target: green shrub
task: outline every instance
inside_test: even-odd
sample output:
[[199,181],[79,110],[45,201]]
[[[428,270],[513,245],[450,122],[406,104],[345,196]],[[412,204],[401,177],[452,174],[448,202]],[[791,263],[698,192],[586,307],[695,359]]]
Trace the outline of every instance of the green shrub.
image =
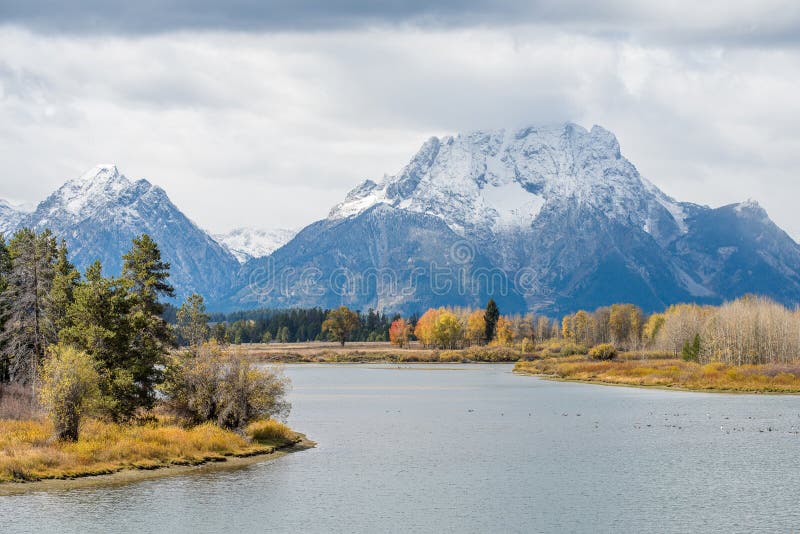
[[614,359],[617,355],[617,350],[613,345],[609,344],[601,344],[594,347],[589,351],[588,355],[591,359],[600,360],[610,360]]

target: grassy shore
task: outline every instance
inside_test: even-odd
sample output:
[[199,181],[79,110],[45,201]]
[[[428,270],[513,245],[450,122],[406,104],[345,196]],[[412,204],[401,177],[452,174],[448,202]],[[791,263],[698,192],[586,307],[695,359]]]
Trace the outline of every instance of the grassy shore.
[[519,361],[513,370],[518,373],[544,376],[565,380],[636,386],[650,386],[702,391],[765,393],[800,393],[800,365],[758,365],[730,366],[719,363],[700,364],[676,359],[660,359],[646,360],[622,358],[610,361],[594,361],[581,356],[572,356],[563,358],[549,358],[531,361]]
[[139,425],[119,425],[89,418],[82,424],[80,440],[74,443],[52,441],[53,427],[47,420],[0,420],[0,483],[26,482],[53,479],[69,479],[110,474],[128,470],[149,470],[177,466],[194,466],[212,462],[224,462],[231,458],[243,458],[270,454],[300,443],[305,438],[277,421],[259,421],[251,424],[243,435],[208,424],[186,429],[164,417],[151,422]]
[[407,347],[399,348],[387,342],[369,342],[347,343],[343,348],[339,343],[321,342],[308,342],[304,343],[279,343],[231,345],[228,350],[239,351],[254,361],[277,363],[417,363],[515,362],[525,355],[516,349],[505,347],[493,347],[479,346],[458,350],[440,350],[424,348],[416,342]]

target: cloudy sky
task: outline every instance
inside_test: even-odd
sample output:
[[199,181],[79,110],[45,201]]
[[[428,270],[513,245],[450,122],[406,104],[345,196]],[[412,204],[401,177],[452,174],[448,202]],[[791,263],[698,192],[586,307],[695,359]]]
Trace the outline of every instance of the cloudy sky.
[[200,225],[218,233],[237,226],[298,227],[320,218],[359,181],[397,172],[427,137],[466,130],[572,121],[588,127],[597,123],[616,133],[624,153],[646,177],[677,198],[715,206],[755,197],[792,236],[800,238],[800,2],[771,0],[654,1],[610,0],[604,2],[480,0],[358,2],[354,1],[172,1],[166,9],[157,0],[103,0],[72,2],[0,0],[0,198],[32,203],[97,163],[115,162],[128,177],[145,178],[165,188],[175,203]]

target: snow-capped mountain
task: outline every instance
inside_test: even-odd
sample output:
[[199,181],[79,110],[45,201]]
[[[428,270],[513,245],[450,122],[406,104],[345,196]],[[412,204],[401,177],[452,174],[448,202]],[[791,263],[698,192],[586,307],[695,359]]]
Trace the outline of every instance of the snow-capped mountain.
[[237,228],[225,234],[215,234],[214,238],[233,255],[241,264],[249,260],[267,256],[288,242],[299,232],[295,229],[274,229],[266,230],[251,228]]
[[19,223],[25,216],[26,212],[18,207],[12,205],[8,202],[6,200],[0,199],[0,235],[4,235],[7,239],[12,231],[17,227]]
[[115,165],[105,164],[94,167],[80,177],[68,181],[37,206],[35,211],[22,217],[15,227],[28,226],[40,231],[48,228],[57,236],[66,240],[72,261],[82,270],[96,260],[100,260],[107,274],[117,274],[121,272],[123,254],[129,250],[134,237],[146,232],[158,243],[164,259],[171,264],[171,281],[176,290],[178,300],[195,291],[203,294],[212,306],[220,304],[229,293],[232,279],[238,267],[238,261],[209,235],[186,217],[170,200],[162,189],[143,179],[133,181],[121,174]]
[[411,313],[439,305],[483,305],[491,295],[508,312],[534,310],[551,315],[620,302],[633,302],[650,311],[683,301],[718,302],[752,292],[766,295],[790,305],[800,303],[800,246],[772,222],[764,210],[754,201],[714,208],[676,201],[645,179],[623,155],[613,134],[595,125],[590,131],[574,124],[474,132],[451,137],[431,138],[399,173],[359,185],[324,218],[298,232],[239,230],[213,238],[184,216],[161,189],[144,180],[130,181],[112,165],[100,165],[59,188],[29,214],[0,202],[0,230],[9,233],[22,225],[49,229],[67,240],[74,262],[82,269],[98,258],[110,275],[121,270],[121,257],[137,234],[148,233],[159,243],[180,298],[195,291],[204,295],[213,310],[260,306],[280,307],[345,305]]
[[[474,132],[453,137],[430,138],[400,174],[385,177],[380,183],[367,180],[349,193],[346,200],[332,209],[328,219],[336,220],[354,216],[377,204],[383,203],[399,209],[438,216],[458,235],[495,247],[512,268],[514,252],[491,244],[514,246],[518,232],[529,232],[540,214],[572,203],[603,211],[609,219],[636,225],[659,241],[666,242],[686,231],[686,210],[694,207],[677,202],[640,177],[635,167],[621,155],[619,145],[614,135],[597,125],[588,131],[574,123],[562,126]],[[513,236],[510,243],[504,236]]]
[[[244,270],[259,279],[236,295],[239,304],[258,299],[262,305],[307,305],[314,301],[417,311],[422,303],[472,303],[490,293],[513,309],[557,313],[625,301],[656,310],[676,301],[718,301],[755,290],[785,302],[800,302],[800,246],[774,225],[759,206],[749,203],[715,209],[674,200],[641,176],[633,164],[623,157],[615,135],[597,125],[590,130],[570,123],[564,125],[474,132],[451,137],[431,138],[398,174],[361,183],[321,221],[310,226],[270,257],[269,270],[260,262],[249,262]],[[298,272],[318,271],[313,280],[271,282],[291,268]],[[442,266],[451,269],[450,290],[441,290],[434,279]],[[388,287],[412,279],[412,268],[416,274],[413,283],[402,292]]]

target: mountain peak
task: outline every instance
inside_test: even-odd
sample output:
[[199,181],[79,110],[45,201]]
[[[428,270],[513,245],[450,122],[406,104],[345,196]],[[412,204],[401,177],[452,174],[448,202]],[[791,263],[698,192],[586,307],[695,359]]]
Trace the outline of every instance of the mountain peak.
[[76,179],[70,181],[84,183],[88,182],[105,181],[114,180],[120,178],[121,176],[117,167],[115,164],[106,163],[102,164],[98,164],[88,170]]
[[[672,200],[642,178],[634,166],[621,155],[619,143],[613,133],[596,124],[589,130],[578,124],[567,123],[474,131],[427,140],[398,175],[384,177],[379,183],[367,180],[351,191],[343,202],[334,207],[329,216],[333,220],[355,216],[377,204],[385,203],[393,207],[441,217],[456,234],[498,234],[530,229],[541,213],[567,201],[608,213],[613,218],[620,220],[633,219],[638,225],[664,236],[683,230],[680,208]],[[662,219],[674,219],[671,223],[655,224]]]

